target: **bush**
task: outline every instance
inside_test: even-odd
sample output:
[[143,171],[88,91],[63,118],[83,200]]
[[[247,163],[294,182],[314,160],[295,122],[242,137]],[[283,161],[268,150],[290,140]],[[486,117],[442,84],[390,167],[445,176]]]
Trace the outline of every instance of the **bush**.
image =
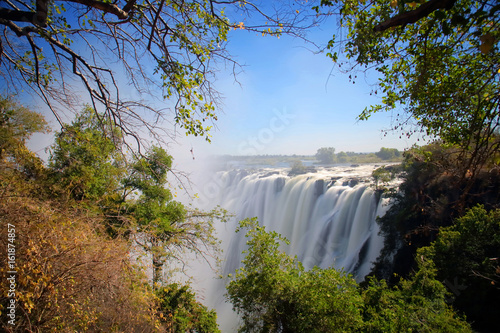
[[302,174],[307,173],[308,170],[307,169],[299,159],[292,164],[292,167],[288,175],[291,176],[299,175]]
[[436,279],[435,267],[432,261],[422,257],[419,263],[419,269],[407,280],[401,280],[397,286],[389,287],[384,280],[378,280],[370,277],[367,288],[362,291],[364,303],[364,315],[365,325],[362,332],[398,333],[403,332],[472,332],[467,322],[456,315],[452,308],[446,302],[449,295],[442,283]]
[[195,333],[216,333],[220,332],[216,322],[217,316],[214,310],[209,310],[203,305],[196,300],[194,292],[186,285],[181,286],[175,283],[156,290],[156,295],[158,298],[162,320],[166,327],[166,331],[174,333],[178,332]]
[[[8,298],[6,293],[2,292],[0,302],[2,311],[1,324],[4,330],[15,332],[98,332],[124,331],[129,332],[154,332],[156,323],[150,309],[154,309],[154,298],[146,281],[130,263],[128,253],[129,245],[124,241],[108,239],[97,218],[88,212],[59,207],[50,202],[40,202],[31,198],[11,196],[9,192],[4,192],[0,202],[0,214],[2,223],[1,238],[7,240],[7,222],[15,227],[15,250],[16,288],[14,298]],[[16,299],[15,326],[8,324],[5,312],[10,299]],[[0,269],[1,276],[6,276],[8,267],[4,264]],[[7,242],[1,242],[0,251],[7,253]]]

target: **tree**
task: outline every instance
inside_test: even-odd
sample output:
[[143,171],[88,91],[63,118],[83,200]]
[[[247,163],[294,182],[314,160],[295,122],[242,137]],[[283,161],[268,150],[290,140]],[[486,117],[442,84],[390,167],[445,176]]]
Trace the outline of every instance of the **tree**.
[[25,145],[27,140],[35,133],[46,133],[50,131],[48,124],[42,116],[26,108],[21,106],[9,98],[0,97],[0,161],[5,168],[8,163],[12,169],[16,169],[22,173],[25,177],[33,177],[40,173],[43,169],[43,165],[40,159],[27,149]]
[[472,323],[474,328],[480,331],[491,331],[496,329],[497,325],[496,315],[500,309],[498,302],[500,295],[500,210],[487,211],[480,205],[470,209],[463,217],[457,219],[454,225],[440,230],[438,237],[430,246],[419,249],[419,254],[434,261],[437,269],[436,273],[438,278],[443,281],[453,295],[453,305],[459,310],[464,312]]
[[55,142],[51,147],[49,159],[49,168],[53,170],[52,178],[56,185],[65,190],[67,196],[77,200],[87,200],[97,205],[118,190],[120,178],[125,176],[125,162],[122,154],[120,136],[119,132],[106,122],[100,123],[99,116],[90,107],[86,107],[71,124],[65,125],[62,131],[56,133]]
[[198,210],[182,204],[174,199],[167,176],[171,170],[173,158],[162,148],[153,146],[142,155],[127,154],[123,148],[124,144],[115,128],[103,126],[99,119],[99,115],[87,108],[70,124],[65,126],[61,132],[56,133],[56,140],[50,151],[50,180],[54,185],[56,194],[60,194],[65,200],[74,200],[96,212],[105,216],[104,223],[109,233],[114,237],[123,236],[131,238],[153,257],[153,282],[158,285],[162,285],[162,270],[167,259],[183,261],[182,253],[189,251],[206,257],[218,254],[217,243],[214,234],[213,223],[215,219],[225,219],[225,211],[217,209],[207,212]]
[[136,159],[130,166],[128,174],[123,180],[124,192],[126,196],[119,212],[131,220],[131,234],[136,243],[152,256],[153,272],[153,284],[158,288],[164,283],[163,276],[163,269],[166,262],[171,260],[183,263],[186,252],[190,252],[205,259],[218,256],[218,246],[219,242],[215,236],[214,221],[219,220],[224,222],[226,218],[225,210],[217,208],[210,211],[204,211],[185,205],[175,199],[168,182],[167,176],[171,169],[173,159],[163,148],[153,147],[145,156]]
[[[71,107],[81,91],[87,92],[93,110],[99,110],[102,117],[107,119],[109,125],[121,128],[121,135],[139,137],[136,125],[142,125],[160,140],[161,136],[159,132],[162,120],[173,121],[188,134],[204,136],[209,141],[210,123],[217,119],[216,109],[219,105],[220,97],[214,86],[215,70],[224,62],[237,66],[225,49],[229,30],[242,29],[274,36],[284,33],[303,37],[303,30],[312,24],[301,10],[304,6],[298,1],[282,6],[275,11],[266,13],[263,9],[248,1],[181,0],[120,0],[116,1],[86,0],[35,0],[12,0],[4,3],[0,10],[0,23],[4,28],[1,39],[0,60],[0,73],[11,87],[33,90],[50,107],[62,126],[64,121],[59,117],[58,106]],[[160,95],[170,103],[159,107],[153,103]],[[258,15],[254,25],[247,21],[251,13]],[[238,21],[231,21],[225,13],[234,14]]]
[[0,289],[0,331],[12,332],[99,331],[107,332],[116,331],[132,332],[136,331],[153,332],[159,321],[152,310],[156,308],[155,298],[144,276],[137,268],[133,267],[128,259],[130,246],[125,239],[109,239],[103,227],[104,216],[75,201],[61,200],[56,196],[47,196],[47,189],[52,187],[51,173],[39,158],[25,146],[25,140],[33,133],[46,129],[46,123],[42,116],[20,106],[11,100],[0,99],[0,112],[2,120],[0,127],[0,144],[2,148],[2,157],[0,161],[0,223],[2,227],[0,249],[9,255],[0,269],[0,274],[10,279]]
[[246,257],[242,262],[244,266],[238,270],[227,286],[227,297],[232,303],[234,308],[241,316],[243,324],[239,331],[244,332],[311,332],[354,331],[362,325],[360,312],[361,300],[356,288],[356,284],[353,278],[333,269],[325,270],[315,269],[306,272],[300,262],[279,250],[280,244],[285,241],[282,237],[275,232],[268,232],[253,219],[240,222],[240,228],[249,228],[246,235],[249,239],[247,243],[249,247]]
[[335,148],[331,147],[325,148],[327,147],[325,147],[317,149],[316,158],[320,163],[325,164],[333,164],[335,155]]
[[3,157],[5,152],[12,150],[21,144],[25,144],[27,139],[34,133],[46,132],[50,130],[44,118],[39,114],[19,105],[11,99],[9,98],[0,97],[0,157]]
[[378,151],[380,152],[375,153],[376,156],[384,160],[389,160],[401,156],[401,154],[397,149],[393,148],[387,148],[383,147]]
[[377,190],[379,187],[379,182],[386,183],[388,183],[395,178],[395,176],[391,171],[391,170],[385,167],[379,167],[372,172],[372,177],[373,177],[375,181],[375,186]]
[[[500,97],[498,93],[500,85],[499,57],[500,30],[496,29],[500,21],[500,8],[497,1],[445,0],[431,0],[421,3],[409,0],[393,1],[340,1],[323,0],[322,5],[334,7],[341,15],[338,23],[346,29],[328,43],[328,55],[335,61],[339,61],[339,53],[344,53],[348,61],[338,64],[350,71],[355,68],[373,69],[379,73],[380,78],[373,92],[382,95],[380,104],[366,108],[359,116],[362,121],[379,112],[391,112],[394,120],[390,128],[400,131],[402,136],[410,136],[415,133],[423,133],[431,137],[438,137],[447,143],[459,145],[464,155],[461,174],[464,179],[469,174],[475,175],[492,153],[499,151],[500,141],[494,137],[500,126]],[[354,81],[356,76],[351,73],[351,77]]]
[[348,161],[349,156],[343,151],[342,151],[338,153],[336,157],[338,162],[341,163],[347,163]]

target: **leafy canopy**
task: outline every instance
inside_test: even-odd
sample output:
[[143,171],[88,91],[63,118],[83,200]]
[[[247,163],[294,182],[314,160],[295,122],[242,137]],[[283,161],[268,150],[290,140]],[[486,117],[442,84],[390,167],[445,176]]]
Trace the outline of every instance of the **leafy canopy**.
[[436,265],[438,278],[443,281],[453,295],[453,305],[466,314],[468,319],[473,323],[473,327],[481,331],[491,331],[496,329],[497,325],[496,315],[500,308],[498,302],[500,295],[500,210],[494,210],[487,212],[481,204],[467,211],[465,215],[455,221],[453,226],[441,228],[438,237],[430,246],[419,249],[419,254],[433,260]]
[[217,316],[214,310],[208,310],[206,307],[196,300],[194,292],[187,285],[181,286],[176,283],[174,283],[157,290],[156,295],[159,301],[159,305],[161,313],[161,317],[166,325],[167,332],[203,333],[220,333],[216,321]]
[[397,287],[388,287],[384,280],[369,279],[368,285],[362,292],[364,304],[364,315],[365,325],[362,331],[367,332],[455,332],[472,332],[468,323],[457,315],[447,303],[449,295],[446,289],[436,276],[436,269],[433,262],[422,256],[418,261],[419,269],[407,280],[402,280]]
[[402,0],[387,1],[383,0],[363,1],[323,0],[321,4],[339,12],[340,35],[333,37],[328,44],[328,56],[335,61],[339,61],[339,53],[343,53],[347,59],[346,63],[340,62],[339,66],[351,71],[356,68],[378,71],[378,83],[372,92],[381,96],[381,103],[366,108],[358,117],[363,121],[378,112],[391,112],[393,117],[392,130],[401,131],[401,136],[410,136],[415,133],[423,133],[431,137],[438,137],[448,143],[455,144],[467,150],[488,150],[475,159],[471,158],[470,164],[481,164],[485,156],[499,149],[499,142],[494,140],[494,134],[498,132],[499,125],[500,55],[499,45],[500,37],[500,7],[496,1],[448,0],[438,0],[420,1]]
[[31,177],[40,176],[44,169],[42,161],[32,152],[25,145],[27,140],[35,133],[46,133],[50,132],[50,128],[45,120],[41,115],[26,108],[20,105],[10,98],[5,98],[0,96],[0,162],[4,168],[14,169],[18,171],[17,175],[23,177]]
[[77,200],[90,200],[97,203],[105,199],[105,195],[110,195],[116,190],[125,171],[124,166],[124,160],[120,151],[121,143],[118,138],[120,134],[107,123],[100,123],[98,116],[90,107],[86,107],[71,124],[66,125],[62,131],[56,133],[55,142],[51,147],[49,159],[49,168],[53,170],[53,179],[61,189],[65,189],[69,196]]
[[315,156],[318,161],[323,164],[331,164],[334,162],[335,152],[335,148],[331,147],[324,147],[318,149]]

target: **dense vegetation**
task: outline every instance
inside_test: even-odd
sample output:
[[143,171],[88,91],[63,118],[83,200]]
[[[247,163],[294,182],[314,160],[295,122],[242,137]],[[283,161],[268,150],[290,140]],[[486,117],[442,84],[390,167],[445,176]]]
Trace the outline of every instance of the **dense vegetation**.
[[279,249],[280,244],[287,241],[275,232],[268,232],[254,220],[247,220],[240,223],[240,227],[248,229],[247,233],[249,250],[243,262],[244,266],[237,271],[228,284],[228,297],[237,312],[241,314],[242,321],[241,332],[405,332],[409,331],[426,332],[471,332],[469,325],[462,319],[456,315],[446,302],[447,292],[444,286],[436,279],[436,270],[432,261],[426,258],[420,260],[418,270],[407,280],[402,280],[396,287],[388,287],[385,282],[371,279],[364,288],[359,287],[352,277],[334,269],[323,269],[315,268],[306,272],[298,260],[287,255]]
[[[158,140],[162,120],[170,120],[188,133],[210,139],[211,122],[217,119],[216,107],[221,100],[214,86],[213,66],[218,62],[234,63],[224,47],[230,29],[248,30],[270,35],[299,35],[312,22],[291,6],[268,15],[249,1],[127,1],[13,0],[1,5],[0,73],[10,87],[35,91],[54,113],[61,126],[46,166],[24,145],[32,133],[49,130],[42,117],[6,99],[0,99],[0,218],[2,223],[0,251],[9,254],[7,264],[0,267],[1,276],[9,276],[9,284],[1,284],[1,328],[6,331],[57,332],[151,332],[155,331],[217,332],[214,313],[198,303],[189,287],[169,283],[165,276],[169,260],[183,260],[185,251],[208,257],[216,247],[212,222],[218,218],[224,219],[224,211],[201,212],[176,201],[167,177],[173,160],[162,147],[152,147],[142,154],[128,149],[123,137],[132,136],[143,149],[137,122]],[[280,236],[266,231],[253,220],[241,223],[249,229],[248,256],[228,286],[228,297],[243,319],[242,331],[274,332],[335,331],[394,332],[471,331],[462,314],[476,331],[497,331],[499,307],[500,207],[499,71],[500,55],[500,4],[489,0],[368,1],[322,0],[315,9],[319,18],[331,11],[339,17],[339,34],[328,41],[327,54],[356,81],[356,70],[379,72],[372,93],[381,96],[380,103],[366,108],[358,117],[362,121],[379,112],[392,112],[391,128],[407,138],[415,134],[439,139],[428,146],[412,149],[405,154],[401,169],[402,182],[387,215],[379,221],[386,243],[371,278],[359,286],[348,276],[333,269],[304,271],[300,263],[279,251]],[[324,147],[315,156],[263,157],[257,164],[289,163],[297,173],[306,170],[297,160],[330,164],[402,160],[398,150],[384,148],[374,154],[355,154]],[[62,124],[56,104],[66,109],[83,86],[93,106],[82,111],[71,124]],[[151,258],[152,276],[147,278],[134,260],[132,243]],[[113,62],[118,62],[137,94],[121,94]],[[143,100],[123,97],[158,94],[171,103],[162,111]],[[382,168],[373,173],[378,188],[396,175],[390,169]],[[244,20],[229,20],[223,10],[227,5]],[[245,19],[251,11],[262,19],[251,26]],[[16,325],[9,324],[14,299]],[[81,80],[81,87],[72,87],[73,79]],[[302,9],[310,3],[293,1]],[[88,56],[79,50],[89,48]]]
[[[25,147],[26,140],[35,132],[48,130],[43,118],[7,99],[1,99],[2,112],[1,217],[15,228],[16,312],[16,326],[9,325],[7,315],[10,298],[6,292],[1,298],[3,329],[13,331],[118,331],[217,332],[216,314],[199,303],[188,286],[179,285],[165,277],[165,264],[183,256],[188,251],[207,256],[216,245],[212,227],[214,219],[225,219],[222,211],[200,212],[175,201],[166,179],[173,159],[162,149],[154,147],[142,156],[127,155],[118,134],[95,120],[94,113],[87,109],[56,135],[47,166]],[[476,177],[462,178],[452,170],[460,167],[459,151],[453,147],[435,144],[406,151],[400,171],[404,181],[388,214],[380,221],[387,243],[371,278],[359,285],[349,276],[333,269],[305,271],[300,262],[280,251],[281,236],[267,231],[254,220],[242,221],[241,228],[248,228],[248,255],[228,285],[227,296],[244,321],[240,331],[254,332],[353,331],[379,332],[422,331],[471,331],[465,317],[477,330],[488,331],[495,327],[498,298],[500,239],[500,217],[498,210],[500,180],[496,154]],[[148,278],[143,271],[145,264],[136,261],[130,253],[138,250],[151,254],[152,275]],[[376,174],[383,183],[392,171],[382,167]],[[3,228],[2,237],[9,239],[8,228]],[[8,266],[2,266],[2,274],[7,275]],[[2,242],[2,248],[7,252],[7,244]]]
[[[0,218],[2,222],[1,238],[9,242],[1,242],[1,252],[12,254],[9,264],[0,266],[2,276],[11,277],[11,284],[2,283],[0,299],[2,330],[13,332],[112,332],[154,332],[159,331],[176,332],[179,326],[185,331],[215,332],[215,314],[198,303],[187,287],[175,285],[164,279],[165,264],[177,258],[181,261],[187,250],[206,257],[216,250],[216,242],[212,232],[213,220],[224,216],[222,211],[200,212],[176,202],[167,186],[167,174],[172,159],[162,148],[154,148],[142,157],[128,156],[120,145],[119,136],[114,136],[95,121],[95,113],[84,110],[74,122],[58,133],[47,166],[24,145],[33,132],[48,130],[42,116],[21,107],[6,99],[0,99],[0,135],[2,144],[0,167]],[[148,279],[142,270],[148,266],[153,267],[153,276]],[[151,255],[152,263],[140,259],[140,252]],[[15,311],[10,311],[13,302]]]
[[[463,168],[460,149],[437,143],[407,151],[400,176],[404,179],[397,192],[392,194],[393,203],[386,215],[379,220],[382,232],[385,237],[385,246],[375,266],[375,275],[394,284],[402,277],[407,277],[416,266],[415,257],[419,258],[423,253],[418,252],[422,247],[431,246],[443,253],[435,254],[433,250],[426,250],[425,256],[434,258],[439,278],[455,296],[453,304],[467,315],[476,329],[490,331],[497,325],[492,312],[499,312],[498,301],[500,296],[494,275],[500,268],[497,259],[500,255],[500,245],[498,241],[498,213],[500,206],[500,170],[498,164],[499,153],[490,156],[486,165],[473,176],[463,177],[459,171]],[[450,270],[452,266],[461,272]]]
[[[399,132],[402,137],[416,136],[437,139],[433,144],[406,152],[402,167],[402,183],[393,197],[393,204],[388,212],[379,222],[385,238],[385,246],[375,268],[375,276],[387,278],[390,284],[397,284],[399,279],[408,278],[417,267],[419,259],[427,256],[435,261],[438,277],[456,297],[449,300],[453,305],[465,313],[475,329],[488,332],[497,330],[499,297],[496,278],[500,249],[497,242],[499,198],[500,124],[499,70],[500,42],[499,34],[500,8],[497,1],[441,0],[417,1],[408,0],[390,1],[379,0],[365,1],[322,0],[320,6],[315,7],[319,14],[325,9],[340,15],[338,32],[329,42],[327,55],[341,68],[347,71],[351,80],[356,82],[359,72],[375,70],[378,74],[371,93],[381,97],[378,103],[367,107],[359,116],[360,121],[368,119],[375,113],[390,112],[392,116],[391,130]],[[390,175],[380,169],[375,175],[381,179]],[[430,250],[417,250],[430,245]],[[453,271],[447,260],[457,269]]]

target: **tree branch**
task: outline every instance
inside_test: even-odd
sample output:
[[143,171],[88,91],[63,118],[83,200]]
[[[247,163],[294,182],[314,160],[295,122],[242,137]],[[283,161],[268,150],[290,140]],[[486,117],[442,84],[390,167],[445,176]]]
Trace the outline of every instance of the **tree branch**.
[[123,11],[127,13],[129,13],[131,9],[132,9],[136,2],[136,0],[128,0],[126,4],[123,8]]
[[0,8],[0,19],[8,21],[19,22],[26,22],[31,23],[37,26],[43,27],[47,27],[47,21],[48,9],[47,0],[36,0],[36,11],[34,12],[28,11],[14,10],[6,8]]
[[[116,5],[111,3],[106,3],[101,1],[93,0],[68,0],[66,1],[82,4],[100,10],[104,12],[113,14],[119,18],[124,20],[129,18],[129,11],[123,10]],[[132,9],[135,1],[129,1],[123,9]]]
[[373,30],[376,32],[384,31],[392,27],[403,26],[407,24],[414,23],[423,18],[428,16],[433,12],[439,9],[445,9],[450,10],[454,5],[457,0],[431,0],[419,6],[417,9],[402,13],[395,16],[375,26]]
[[13,10],[5,8],[0,8],[0,19],[12,21],[17,22],[27,22],[31,23],[34,21],[35,13],[36,12],[21,11],[17,10]]

